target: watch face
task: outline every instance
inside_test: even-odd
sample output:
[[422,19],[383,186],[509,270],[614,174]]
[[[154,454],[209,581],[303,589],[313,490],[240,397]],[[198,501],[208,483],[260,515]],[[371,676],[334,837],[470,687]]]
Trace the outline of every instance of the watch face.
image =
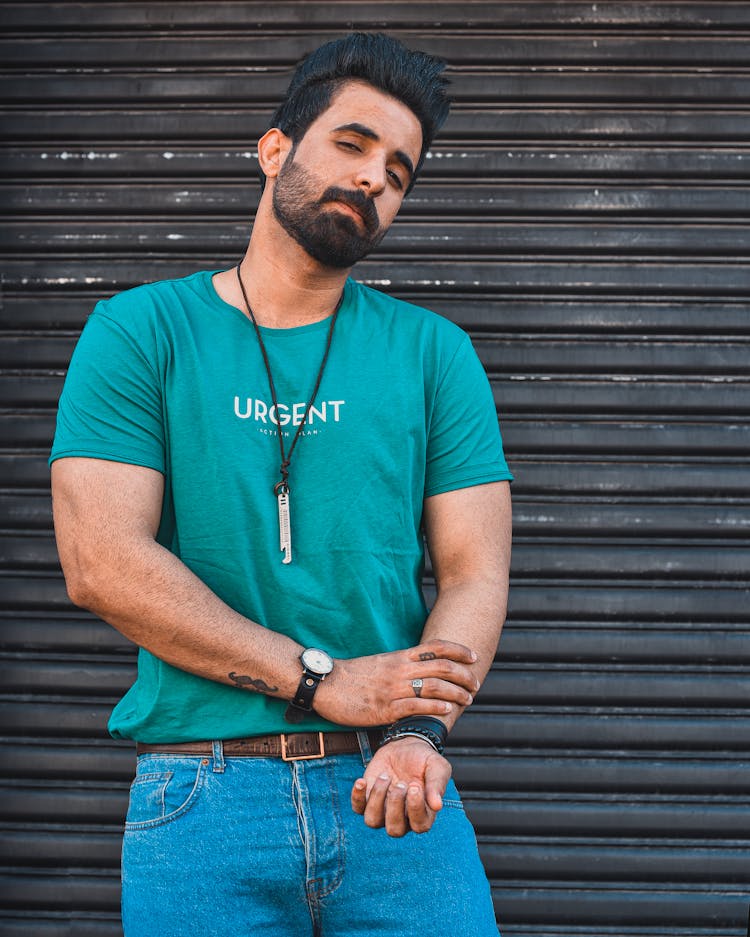
[[301,661],[304,667],[314,673],[324,675],[330,673],[333,668],[333,662],[330,656],[325,652],[316,648],[306,648],[301,655]]

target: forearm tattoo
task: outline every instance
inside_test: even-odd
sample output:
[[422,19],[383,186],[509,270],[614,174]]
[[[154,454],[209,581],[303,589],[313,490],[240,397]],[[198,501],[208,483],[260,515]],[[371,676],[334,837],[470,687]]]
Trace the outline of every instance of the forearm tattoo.
[[419,660],[422,661],[434,660],[437,659],[437,654],[434,652],[423,652],[419,654]]
[[278,691],[278,687],[274,686],[269,686],[266,682],[259,678],[255,678],[245,675],[239,675],[233,671],[228,674],[229,679],[238,687],[262,693],[273,693]]

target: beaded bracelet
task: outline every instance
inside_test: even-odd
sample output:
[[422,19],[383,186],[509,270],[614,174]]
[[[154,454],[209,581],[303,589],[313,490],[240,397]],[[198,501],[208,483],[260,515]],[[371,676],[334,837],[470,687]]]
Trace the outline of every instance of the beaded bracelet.
[[397,739],[405,737],[416,737],[421,738],[428,742],[439,754],[443,754],[448,732],[446,727],[440,720],[429,717],[414,716],[402,719],[392,724],[385,732],[381,744],[386,744]]

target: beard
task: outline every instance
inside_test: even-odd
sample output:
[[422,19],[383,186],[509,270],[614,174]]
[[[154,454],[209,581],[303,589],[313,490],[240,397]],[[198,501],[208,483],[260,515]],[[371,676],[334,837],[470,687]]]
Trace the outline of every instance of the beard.
[[[312,258],[325,266],[340,269],[350,268],[374,249],[386,233],[380,226],[378,214],[372,199],[359,190],[350,191],[331,186],[317,199],[314,194],[320,188],[312,174],[294,161],[293,149],[277,176],[272,199],[273,212],[280,225]],[[358,211],[362,217],[362,224],[352,217],[336,210],[335,206],[326,209],[326,204],[334,201],[343,203]]]

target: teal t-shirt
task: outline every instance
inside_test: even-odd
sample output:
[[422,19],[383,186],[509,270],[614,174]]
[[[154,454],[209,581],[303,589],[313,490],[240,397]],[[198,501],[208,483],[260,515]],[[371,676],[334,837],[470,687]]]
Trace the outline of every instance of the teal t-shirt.
[[[158,539],[230,606],[249,618],[306,646],[320,646],[335,657],[348,658],[407,647],[418,642],[427,614],[421,588],[423,545],[420,524],[425,496],[512,477],[506,465],[489,382],[466,334],[444,318],[348,280],[320,389],[293,454],[290,473],[293,563],[282,564],[274,484],[279,480],[278,422],[288,448],[305,411],[325,347],[330,320],[292,329],[262,329],[277,392],[278,409],[274,408],[256,334],[249,319],[217,296],[208,271],[185,278],[141,286],[98,304],[88,320],[71,361],[60,403],[51,461],[66,457],[93,457],[145,466],[165,474],[165,494]],[[285,701],[218,683],[178,670],[140,649],[137,680],[113,711],[109,727],[113,736],[160,742],[240,737],[286,731]],[[337,728],[313,716],[296,730]]]

